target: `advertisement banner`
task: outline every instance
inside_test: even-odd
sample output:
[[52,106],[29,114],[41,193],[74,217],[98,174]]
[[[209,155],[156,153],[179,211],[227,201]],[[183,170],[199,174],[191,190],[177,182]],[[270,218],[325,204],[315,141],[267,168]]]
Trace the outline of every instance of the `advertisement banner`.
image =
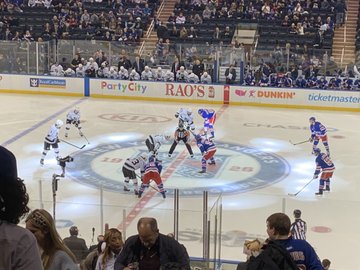
[[334,91],[330,90],[308,89],[284,88],[268,88],[258,87],[236,86],[231,86],[230,95],[230,104],[236,105],[240,105],[244,104],[249,105],[276,105],[290,107],[312,107],[337,108],[360,109],[360,92],[354,91]]
[[6,92],[27,93],[51,94],[68,95],[83,95],[84,91],[84,78],[53,77],[31,75],[23,75],[1,74],[0,77],[0,91]]
[[186,83],[164,82],[136,81],[113,80],[105,79],[90,79],[90,96],[95,97],[116,97],[132,99],[175,101],[202,102],[210,102],[223,103],[223,85],[194,84]]

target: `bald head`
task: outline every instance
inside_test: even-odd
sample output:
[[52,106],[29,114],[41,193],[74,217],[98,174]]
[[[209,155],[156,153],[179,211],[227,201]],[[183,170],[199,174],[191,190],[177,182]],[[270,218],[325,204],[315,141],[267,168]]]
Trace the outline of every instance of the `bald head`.
[[139,219],[137,227],[138,229],[139,237],[142,243],[145,247],[150,247],[155,244],[156,241],[158,236],[159,232],[156,219],[148,217],[144,217]]

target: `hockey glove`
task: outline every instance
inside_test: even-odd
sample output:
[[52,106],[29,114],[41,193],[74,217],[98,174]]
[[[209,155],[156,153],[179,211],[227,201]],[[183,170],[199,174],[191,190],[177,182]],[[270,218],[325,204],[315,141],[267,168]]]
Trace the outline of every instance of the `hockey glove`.
[[175,118],[178,118],[179,116],[179,114],[177,112],[175,115]]
[[314,141],[313,137],[310,137],[309,140],[309,142],[313,142]]
[[318,177],[318,175],[314,174],[313,179],[317,179]]

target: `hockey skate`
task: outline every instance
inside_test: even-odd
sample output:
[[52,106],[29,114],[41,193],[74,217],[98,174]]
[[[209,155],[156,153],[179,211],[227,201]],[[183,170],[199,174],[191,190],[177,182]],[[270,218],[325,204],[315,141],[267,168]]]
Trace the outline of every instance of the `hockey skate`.
[[208,162],[209,165],[216,165],[216,164],[215,160]]
[[40,164],[43,165],[44,165],[44,159],[40,159]]
[[168,157],[171,158],[172,154],[171,155],[169,152]]
[[166,197],[165,191],[163,192],[161,192],[163,198],[165,199]]
[[135,197],[136,196],[140,195],[138,194],[140,193],[136,190],[134,190]]
[[194,158],[194,154],[191,154],[190,157],[193,158]]
[[84,136],[82,132],[80,131],[79,130],[79,134],[82,138]]
[[326,192],[330,192],[330,186],[326,186],[325,190]]
[[142,193],[143,192],[139,191],[137,196],[139,197],[137,198],[141,198],[142,194]]
[[130,190],[130,189],[124,186],[124,189],[123,190],[127,192],[131,191]]
[[320,190],[316,193],[314,194],[317,196],[322,196],[323,194],[323,190],[322,189],[318,189]]
[[206,169],[201,169],[203,170],[199,171],[199,173],[206,173]]

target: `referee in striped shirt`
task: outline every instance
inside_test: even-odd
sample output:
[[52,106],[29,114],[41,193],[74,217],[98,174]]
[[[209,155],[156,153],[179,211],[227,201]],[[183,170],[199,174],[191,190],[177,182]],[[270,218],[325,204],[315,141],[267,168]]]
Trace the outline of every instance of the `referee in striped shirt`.
[[301,212],[299,209],[295,209],[293,213],[295,218],[295,220],[292,224],[290,230],[293,238],[296,239],[306,240],[307,225],[305,221],[301,219]]

